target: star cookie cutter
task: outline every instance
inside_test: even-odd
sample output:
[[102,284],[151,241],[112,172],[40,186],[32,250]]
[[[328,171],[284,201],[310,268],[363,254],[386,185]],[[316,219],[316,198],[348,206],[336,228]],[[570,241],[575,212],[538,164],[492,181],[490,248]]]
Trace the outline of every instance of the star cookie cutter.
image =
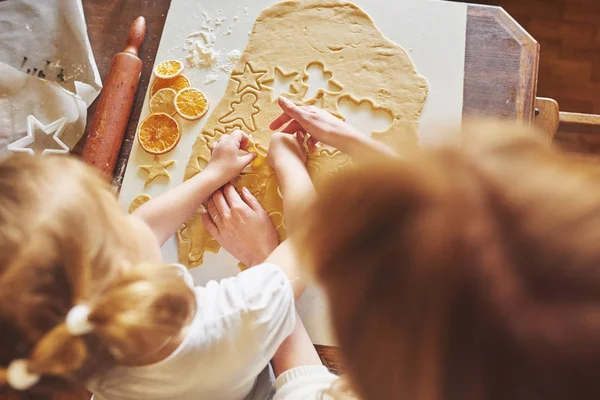
[[24,137],[8,145],[7,149],[12,152],[19,153],[27,153],[31,155],[35,155],[35,150],[27,147],[35,142],[35,127],[39,128],[45,135],[52,135],[52,139],[61,148],[53,149],[44,149],[41,154],[43,155],[52,154],[69,154],[69,148],[59,138],[59,136],[63,131],[68,120],[65,116],[48,125],[44,125],[36,118],[32,115],[27,116],[27,136]]

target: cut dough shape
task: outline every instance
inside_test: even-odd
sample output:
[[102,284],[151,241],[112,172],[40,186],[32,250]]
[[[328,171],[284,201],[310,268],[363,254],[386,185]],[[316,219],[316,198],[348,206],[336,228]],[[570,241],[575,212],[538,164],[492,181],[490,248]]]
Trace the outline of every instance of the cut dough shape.
[[150,196],[146,194],[140,194],[134,198],[130,204],[128,211],[130,214],[132,213],[141,206],[152,199],[151,198]]
[[145,182],[145,186],[149,185],[156,177],[163,176],[170,180],[171,176],[167,170],[168,167],[172,166],[175,162],[175,160],[161,161],[158,155],[155,155],[153,161],[153,165],[145,165],[139,166],[139,169],[148,173],[147,178]]
[[299,74],[296,72],[286,73],[282,71],[277,67],[274,67],[273,76],[264,80],[263,81],[264,86],[272,90],[271,100],[276,101],[280,95],[284,94],[288,96],[292,94],[291,91],[291,85],[295,78]]
[[250,88],[258,91],[262,89],[261,88],[260,79],[268,72],[265,70],[253,70],[252,66],[248,62],[241,73],[232,73],[231,80],[238,82],[238,86],[236,91],[236,95],[242,93],[246,88]]
[[211,156],[211,152],[208,141],[209,136],[204,136],[199,136],[194,145],[194,151],[192,154],[191,158],[186,167],[185,174],[186,177],[191,177],[195,175],[201,171],[207,166]]
[[210,235],[202,223],[197,223],[194,221],[201,221],[201,212],[194,213],[191,219],[183,225],[181,229],[177,232],[178,246],[178,255],[180,259],[185,259],[187,267],[202,265],[205,252],[208,251],[215,253],[220,249],[218,242]]
[[332,73],[326,69],[322,63],[316,62],[307,66],[306,70],[306,74],[303,82],[308,86],[306,92],[303,97],[304,101],[311,102],[322,97],[325,92],[328,92],[334,94],[341,92],[342,88],[340,84],[335,81],[332,77]]
[[[250,134],[259,148],[267,150],[272,132],[267,126],[282,112],[275,101],[277,94],[274,82],[280,73],[292,78],[284,95],[299,105],[316,105],[343,119],[337,103],[344,96],[371,103],[374,109],[386,111],[392,118],[391,124],[385,131],[372,133],[372,137],[401,151],[416,147],[419,116],[424,105],[428,90],[427,80],[418,73],[406,50],[385,38],[368,15],[354,4],[340,0],[303,0],[299,1],[285,1],[266,8],[257,18],[247,46],[233,71],[224,95],[212,111],[194,145],[184,179],[189,179],[204,168],[208,143],[239,127]],[[257,197],[276,226],[281,238],[285,237],[282,200],[279,194],[279,184],[273,170],[267,164],[248,169],[233,183],[238,191],[245,186]],[[204,228],[198,213],[178,233],[180,262],[191,268],[202,265],[204,251],[218,251],[218,245]],[[307,165],[310,174],[317,186],[324,179],[350,163],[349,157],[332,148],[323,147],[308,157]],[[324,76],[331,84],[319,89],[313,98],[305,99],[310,83],[309,69],[316,65],[322,68]]]
[[381,132],[385,131],[389,128],[393,121],[392,116],[387,110],[375,107],[371,100],[361,100],[355,99],[348,95],[340,98],[338,102],[338,106],[342,115],[344,120],[349,124],[360,131],[371,136],[375,132]]
[[225,124],[237,121],[241,121],[247,130],[256,131],[255,116],[260,110],[255,105],[257,101],[257,96],[253,93],[245,93],[241,98],[239,102],[232,102],[230,112],[220,119],[220,122]]

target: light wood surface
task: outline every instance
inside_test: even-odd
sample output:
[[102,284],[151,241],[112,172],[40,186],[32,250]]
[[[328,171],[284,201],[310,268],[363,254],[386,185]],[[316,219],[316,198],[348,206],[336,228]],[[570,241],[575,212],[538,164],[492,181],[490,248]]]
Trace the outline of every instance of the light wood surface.
[[560,112],[560,122],[558,131],[555,140],[559,146],[568,150],[582,153],[591,154],[596,156],[600,154],[600,115],[584,114],[578,113]]
[[552,98],[558,101],[562,111],[596,114],[600,114],[600,60],[598,51],[600,44],[600,1],[596,0],[472,0],[476,2],[501,6],[539,42],[541,47],[541,60],[539,74],[538,96]]
[[535,127],[546,134],[550,138],[554,138],[559,128],[559,105],[555,100],[546,98],[536,98],[536,108]]
[[539,44],[501,8],[492,6],[470,5],[468,9],[465,64],[465,76],[463,110],[463,115],[476,117],[487,116],[531,122],[534,117],[534,108],[537,86],[537,78],[539,59]]
[[587,114],[577,113],[564,112],[560,112],[560,123],[564,125],[578,126],[583,127],[587,127],[595,129],[600,128],[600,115]]

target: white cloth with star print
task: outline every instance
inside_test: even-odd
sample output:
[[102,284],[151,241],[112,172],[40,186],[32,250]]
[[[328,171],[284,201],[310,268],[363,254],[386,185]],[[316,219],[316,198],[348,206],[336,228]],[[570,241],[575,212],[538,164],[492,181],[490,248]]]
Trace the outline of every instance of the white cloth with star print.
[[9,144],[13,151],[40,154],[64,153],[64,146],[72,150],[83,134],[86,126],[87,108],[99,94],[102,84],[88,38],[86,25],[81,0],[0,0],[0,79],[0,158],[9,153]]

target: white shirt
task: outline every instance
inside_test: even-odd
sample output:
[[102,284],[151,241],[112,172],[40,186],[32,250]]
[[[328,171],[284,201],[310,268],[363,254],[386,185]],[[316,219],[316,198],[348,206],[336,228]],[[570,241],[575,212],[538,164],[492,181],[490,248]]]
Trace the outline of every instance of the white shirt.
[[[295,323],[294,300],[292,287],[285,274],[279,267],[271,264],[262,264],[242,272],[235,277],[225,279],[220,282],[211,281],[204,287],[194,287],[197,300],[197,312],[189,328],[188,335],[176,351],[165,359],[152,365],[137,367],[116,366],[100,376],[96,376],[88,383],[88,387],[95,395],[95,400],[161,400],[242,399],[248,395],[253,388],[257,377],[265,368],[284,339],[291,334]],[[186,280],[192,278],[185,269]]]
[[331,396],[323,396],[323,392],[331,387],[338,377],[328,371],[326,367],[322,366],[302,366],[288,370],[278,377],[276,383],[276,392],[274,400],[331,400]]

